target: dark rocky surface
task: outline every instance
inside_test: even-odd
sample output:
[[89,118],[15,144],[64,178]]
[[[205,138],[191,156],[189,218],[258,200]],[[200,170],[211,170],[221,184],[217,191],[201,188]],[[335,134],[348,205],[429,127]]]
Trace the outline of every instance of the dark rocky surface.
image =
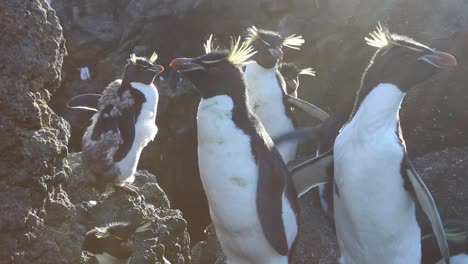
[[[70,222],[66,223],[57,219],[60,230],[69,225],[77,227],[84,231],[74,234],[77,241],[80,245],[85,233],[96,226],[101,226],[110,222],[131,221],[139,223],[144,219],[153,221],[152,229],[136,235],[136,250],[132,256],[131,263],[163,263],[163,256],[172,263],[190,263],[189,250],[190,239],[187,230],[187,224],[179,210],[170,209],[170,203],[165,193],[159,186],[154,175],[144,171],[138,171],[135,175],[135,186],[139,187],[143,199],[137,199],[119,190],[102,195],[98,194],[81,174],[81,153],[70,154],[66,159],[72,171],[68,181],[64,185],[64,189],[67,193],[75,213]],[[94,263],[94,258],[83,253],[81,257],[83,263]]]
[[[69,125],[46,105],[59,85],[61,68],[65,51],[65,42],[60,25],[54,11],[43,0],[29,1],[12,0],[0,2],[0,58],[2,62],[0,69],[0,135],[2,139],[0,146],[0,212],[0,263],[49,263],[54,260],[58,263],[66,263],[70,260],[65,257],[74,254],[79,257],[80,251],[68,237],[55,232],[53,225],[54,218],[47,218],[53,210],[59,217],[66,217],[74,212],[70,211],[68,198],[59,184],[66,178],[67,169],[62,160],[67,154],[67,143],[70,133]],[[63,246],[66,252],[61,251],[59,243]]]

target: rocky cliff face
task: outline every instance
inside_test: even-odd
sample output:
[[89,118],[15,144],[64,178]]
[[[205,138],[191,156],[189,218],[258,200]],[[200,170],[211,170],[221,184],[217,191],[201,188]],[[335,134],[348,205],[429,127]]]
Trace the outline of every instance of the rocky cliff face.
[[154,224],[152,229],[138,238],[139,249],[134,255],[135,263],[158,263],[164,256],[173,263],[189,263],[189,240],[185,221],[178,210],[169,209],[169,201],[157,184],[154,176],[147,173],[139,174],[137,184],[141,185],[145,196],[142,201],[134,201],[118,192],[108,196],[97,195],[80,177],[80,163],[77,155],[70,156],[66,162],[68,140],[70,136],[70,127],[67,122],[52,111],[48,105],[52,95],[60,85],[63,58],[66,53],[65,42],[56,12],[43,0],[24,1],[20,0],[10,0],[0,2],[0,58],[2,62],[0,69],[0,134],[3,139],[0,144],[0,197],[2,201],[0,205],[0,263],[81,263],[94,263],[92,258],[81,253],[81,244],[86,231],[113,221],[123,221],[135,219],[152,219]]
[[0,71],[1,88],[0,93],[0,133],[3,139],[0,145],[1,199],[0,230],[2,234],[0,238],[0,261],[4,263],[48,263],[51,259],[61,263],[67,262],[56,242],[61,240],[66,249],[79,255],[80,250],[75,245],[76,241],[68,240],[66,236],[60,235],[54,227],[50,226],[49,210],[54,206],[60,215],[65,216],[73,213],[68,207],[70,203],[60,184],[66,179],[67,169],[62,162],[67,153],[67,143],[70,133],[70,126],[46,105],[57,88],[61,79],[61,68],[65,51],[64,40],[61,27],[54,11],[43,1],[1,1],[0,6],[0,32],[2,36],[0,43],[0,57],[2,64]]

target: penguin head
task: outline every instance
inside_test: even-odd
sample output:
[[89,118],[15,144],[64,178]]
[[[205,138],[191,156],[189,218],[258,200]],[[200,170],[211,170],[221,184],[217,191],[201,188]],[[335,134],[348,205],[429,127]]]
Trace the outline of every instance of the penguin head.
[[315,76],[315,73],[312,68],[299,69],[297,66],[291,63],[282,63],[280,68],[279,70],[285,81],[287,86],[287,94],[291,94],[297,91],[299,84],[299,75],[308,75]]
[[297,36],[293,35],[285,38],[282,37],[279,33],[267,30],[262,29],[258,29],[254,26],[253,26],[247,30],[247,41],[254,49],[257,53],[253,56],[253,60],[258,64],[264,68],[271,68],[275,66],[279,61],[283,59],[283,45],[291,48],[298,49],[304,42],[301,36]]
[[455,57],[447,53],[434,50],[410,38],[390,33],[388,29],[384,27],[379,23],[378,29],[370,34],[371,37],[365,39],[369,45],[378,48],[371,61],[362,80],[362,86],[374,87],[381,83],[391,83],[398,87],[402,92],[406,92],[411,88],[428,79],[441,69],[452,67],[457,64]]
[[196,58],[175,58],[170,64],[171,68],[181,73],[191,81],[199,91],[204,99],[219,95],[227,95],[231,96],[243,86],[245,87],[243,76],[240,67],[246,64],[248,59],[256,53],[246,42],[240,43],[240,36],[231,46],[231,50],[216,50],[212,48],[211,36],[205,46],[206,54]]
[[123,80],[127,82],[135,82],[142,83],[147,85],[151,84],[156,76],[160,73],[164,71],[163,66],[154,63],[158,57],[156,53],[154,53],[149,59],[144,57],[138,57],[134,54],[131,54],[127,64],[124,69],[124,75]]
[[104,227],[98,227],[91,230],[86,234],[82,245],[82,249],[93,253],[96,257],[101,256],[107,256],[122,260],[128,259],[134,251],[134,237],[135,233],[143,232],[147,230],[151,227],[151,222],[147,222],[139,226],[134,225],[126,222],[118,222],[116,223],[111,223]]

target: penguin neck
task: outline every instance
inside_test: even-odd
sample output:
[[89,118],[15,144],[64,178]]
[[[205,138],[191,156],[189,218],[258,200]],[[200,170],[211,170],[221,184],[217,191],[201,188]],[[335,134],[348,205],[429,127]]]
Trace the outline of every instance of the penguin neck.
[[254,75],[261,74],[260,76],[270,75],[274,77],[275,79],[277,68],[276,64],[274,67],[270,68],[265,68],[259,65],[258,63],[254,62],[255,63],[251,63],[247,64],[245,72],[246,75]]
[[363,99],[359,105],[356,105],[357,109],[350,122],[352,124],[366,129],[367,130],[380,130],[389,128],[395,130],[399,120],[399,116],[398,116],[401,103],[405,95],[397,86],[389,83],[381,83],[372,89],[367,96]]

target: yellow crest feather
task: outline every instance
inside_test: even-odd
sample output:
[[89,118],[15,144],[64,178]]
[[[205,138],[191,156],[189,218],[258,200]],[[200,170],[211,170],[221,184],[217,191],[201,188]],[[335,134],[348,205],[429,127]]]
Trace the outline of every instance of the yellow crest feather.
[[211,34],[204,45],[205,53],[207,54],[212,52],[218,49],[216,48],[218,47],[214,47],[213,34]]
[[302,36],[297,36],[294,34],[287,37],[283,40],[283,46],[294,49],[299,50],[301,45],[302,46],[305,42],[305,41]]
[[456,243],[463,243],[468,236],[468,233],[463,231],[460,231],[456,229],[447,229],[445,230],[447,241],[448,241]]
[[109,237],[111,235],[106,228],[97,227],[96,230],[97,230],[96,237],[98,238],[102,238]]
[[135,64],[137,59],[136,55],[133,53],[130,55],[129,62],[132,62],[130,63]]
[[250,42],[245,41],[241,43],[241,37],[239,36],[236,40],[231,43],[231,49],[227,57],[226,56],[226,60],[230,62],[231,64],[241,66],[247,64],[249,59],[255,54],[257,53],[249,44]]
[[158,58],[158,56],[156,52],[153,52],[152,56],[149,58],[149,60],[151,63],[155,63]]
[[365,37],[365,41],[366,41],[368,45],[378,48],[382,48],[391,46],[395,43],[392,40],[389,30],[381,24],[379,20],[378,25],[374,31],[370,33],[369,32],[370,37]]
[[149,221],[142,223],[142,225],[141,226],[137,228],[135,232],[138,233],[143,232],[149,230],[152,224],[152,222],[150,221]]
[[306,75],[315,76],[315,70],[314,72],[313,68],[309,67],[310,68],[305,68],[300,71],[299,70],[299,75]]
[[249,43],[250,43],[260,38],[259,37],[259,36],[257,28],[254,26],[251,27],[247,29],[247,33],[246,42]]

